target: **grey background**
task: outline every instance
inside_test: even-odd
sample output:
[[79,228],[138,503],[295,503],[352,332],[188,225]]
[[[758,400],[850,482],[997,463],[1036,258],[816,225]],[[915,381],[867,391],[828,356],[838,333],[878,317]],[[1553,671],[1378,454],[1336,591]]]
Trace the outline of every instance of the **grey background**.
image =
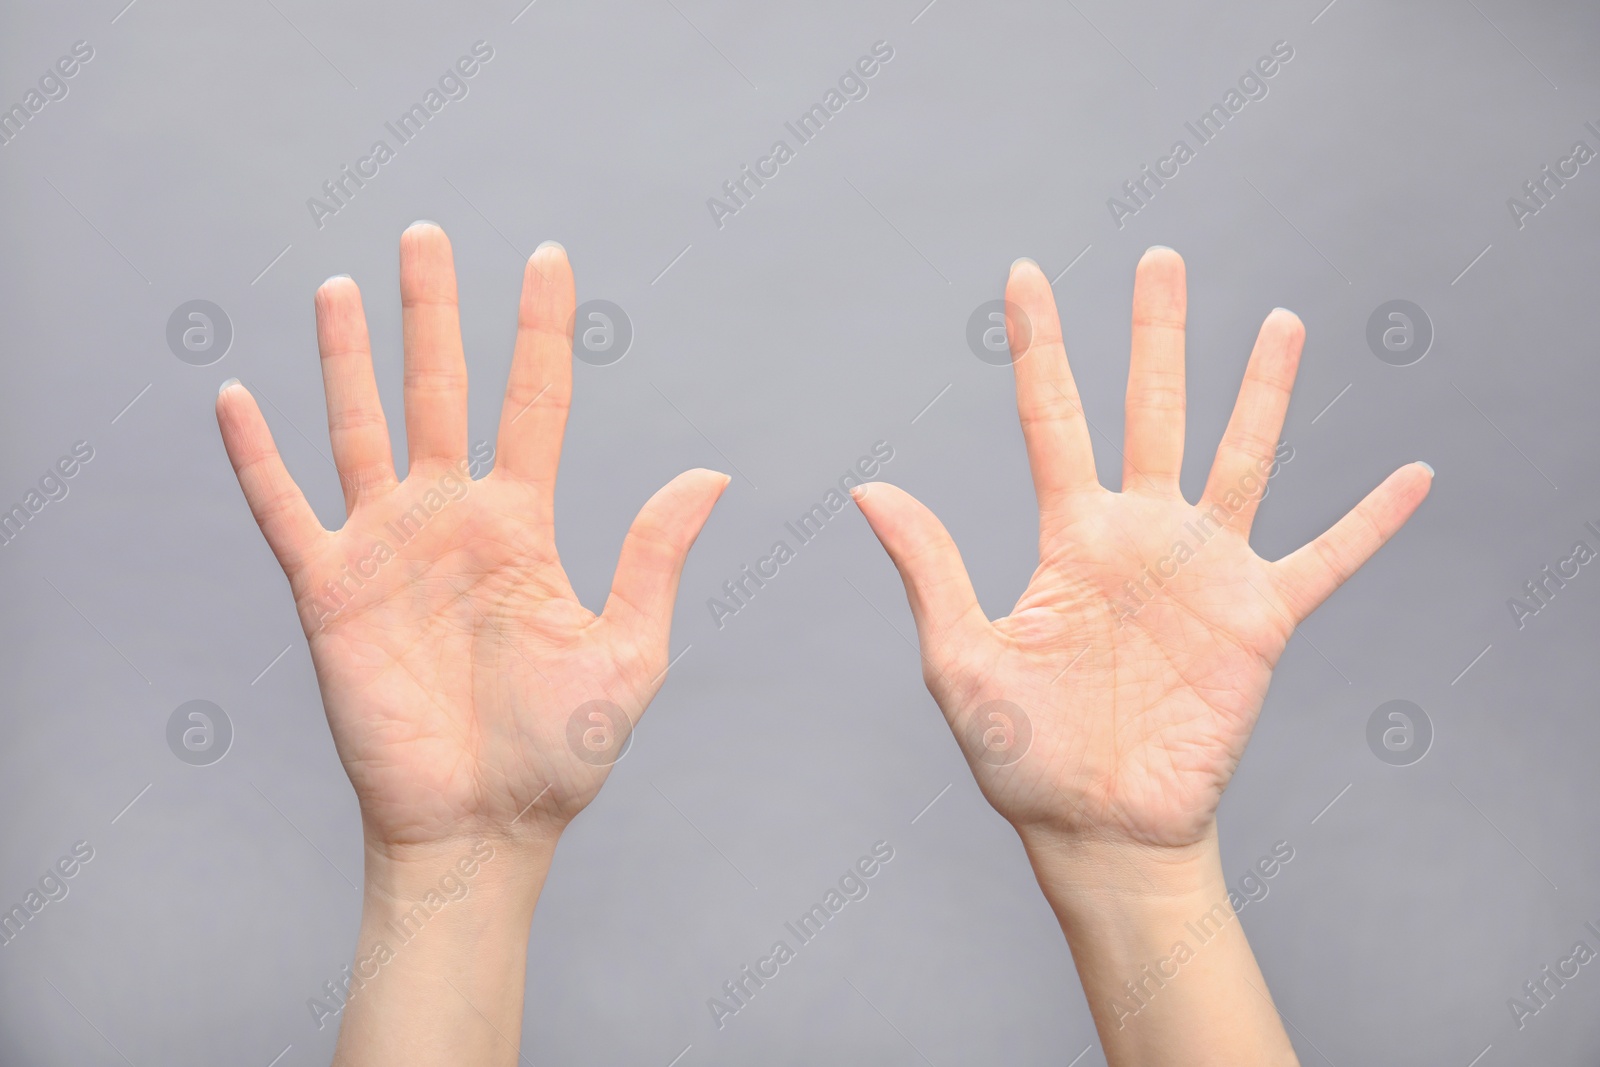
[[[920,679],[898,577],[851,508],[719,631],[704,603],[880,438],[896,449],[883,475],[921,496],[951,527],[990,615],[1005,614],[1035,566],[1035,513],[1007,369],[982,364],[964,344],[966,318],[1025,254],[1053,277],[1104,480],[1117,478],[1133,263],[1152,242],[1179,248],[1190,274],[1188,494],[1199,493],[1260,319],[1276,304],[1301,314],[1310,336],[1284,438],[1296,449],[1259,516],[1254,544],[1273,558],[1314,536],[1401,462],[1427,459],[1439,478],[1415,520],[1292,641],[1221,818],[1231,879],[1283,839],[1296,856],[1241,916],[1306,1064],[1593,1064],[1600,1041],[1600,963],[1589,966],[1519,1033],[1505,1002],[1600,920],[1598,574],[1589,566],[1519,631],[1505,602],[1600,521],[1594,416],[1600,162],[1589,165],[1519,231],[1505,201],[1600,122],[1597,10],[1581,2],[971,3],[485,2],[459,5],[97,0],[91,4],[7,6],[0,41],[0,102],[9,105],[80,38],[96,56],[0,155],[5,387],[0,393],[0,500],[8,508],[78,439],[96,456],[0,556],[5,742],[0,781],[0,901],[7,907],[80,838],[97,856],[0,957],[0,1061],[10,1064],[315,1064],[329,1061],[335,1028],[316,1030],[305,1002],[350,959],[359,908],[360,832],[286,586],[236,489],[211,412],[217,384],[237,375],[257,392],[289,465],[328,526],[343,520],[326,441],[310,294],[327,274],[350,272],[363,286],[390,427],[401,436],[396,239],[413,218],[440,220],[455,243],[473,391],[472,437],[493,439],[523,258],[548,237],[570,249],[581,295],[626,307],[638,339],[613,367],[579,367],[559,493],[561,552],[578,592],[598,608],[629,518],[654,488],[692,464],[737,474],[686,568],[672,642],[677,666],[603,795],[567,834],[534,922],[524,1048],[530,1064],[1103,1064],[1070,958],[1012,833],[985,805]],[[704,1003],[879,838],[897,850],[870,890],[720,1032]],[[495,56],[427,129],[319,231],[304,204],[480,38]],[[880,39],[896,53],[855,101],[719,231],[704,203]],[[1121,230],[1105,202],[1281,39],[1295,59]],[[1437,732],[1430,754],[1409,768],[1384,765],[1364,741],[1372,709],[1395,697],[1418,702]],[[1395,297],[1420,303],[1437,331],[1425,360],[1396,369],[1366,348],[1367,315]],[[165,347],[167,315],[195,297],[226,308],[236,339],[220,363],[189,367]],[[197,769],[167,750],[166,718],[191,698],[225,707],[236,734],[225,760]]]

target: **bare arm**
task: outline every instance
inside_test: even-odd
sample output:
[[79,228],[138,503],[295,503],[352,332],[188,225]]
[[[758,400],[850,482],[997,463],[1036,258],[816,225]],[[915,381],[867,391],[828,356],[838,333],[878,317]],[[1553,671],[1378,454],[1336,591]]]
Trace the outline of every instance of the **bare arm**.
[[1230,904],[1215,832],[1191,848],[1171,851],[1081,841],[1045,833],[1024,835],[1031,863],[1067,939],[1109,1064],[1294,1065],[1298,1063],[1246,938]]
[[374,377],[359,289],[350,278],[329,279],[316,293],[317,325],[332,444],[349,516],[337,532],[323,529],[281,461],[255,400],[237,381],[223,385],[216,404],[221,433],[245,495],[287,577],[305,629],[335,745],[360,802],[366,843],[364,914],[336,1058],[343,1067],[517,1063],[527,936],[535,902],[562,830],[593,799],[665,674],[671,615],[683,561],[728,478],[706,469],[682,473],[647,502],[627,534],[606,608],[598,616],[579,603],[556,555],[553,513],[554,486],[571,392],[571,332],[575,303],[572,270],[560,245],[542,245],[526,265],[515,348],[491,474],[475,480],[467,436],[467,383],[451,247],[442,229],[416,222],[401,235],[400,278],[404,321],[407,478],[398,480]]
[[[1249,548],[1250,525],[1268,481],[1282,463],[1279,438],[1305,334],[1298,317],[1279,308],[1267,316],[1249,361],[1237,403],[1200,502],[1191,505],[1178,490],[1184,443],[1186,283],[1183,260],[1170,249],[1152,248],[1136,270],[1121,492],[1101,486],[1049,283],[1031,260],[1014,263],[1005,292],[1018,407],[1040,510],[1039,565],[1010,616],[993,622],[983,615],[953,539],[935,516],[909,495],[887,483],[857,487],[857,502],[902,575],[919,633],[925,677],[990,803],[1017,828],[1071,947],[1111,1065],[1294,1064],[1294,1054],[1225,892],[1217,851],[1216,810],[1261,710],[1271,673],[1295,626],[1382,545],[1420,504],[1431,483],[1431,470],[1419,462],[1400,468],[1332,529],[1282,561],[1264,561]],[[1144,978],[1144,967],[1175,956],[1184,941],[1190,955],[1162,985]]]

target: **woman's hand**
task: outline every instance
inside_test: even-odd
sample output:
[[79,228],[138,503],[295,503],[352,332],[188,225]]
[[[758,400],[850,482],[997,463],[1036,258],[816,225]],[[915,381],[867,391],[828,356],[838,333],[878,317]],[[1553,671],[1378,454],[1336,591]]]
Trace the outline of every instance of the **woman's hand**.
[[1296,626],[1402,526],[1430,489],[1432,469],[1418,462],[1399,469],[1323,536],[1278,562],[1263,560],[1248,545],[1251,520],[1280,459],[1278,442],[1305,333],[1294,314],[1275,309],[1261,328],[1234,411],[1200,502],[1190,505],[1178,490],[1184,437],[1185,266],[1170,248],[1147,251],[1136,272],[1122,491],[1104,489],[1095,471],[1089,430],[1068,365],[1050,284],[1032,261],[1014,263],[1006,292],[1018,405],[1040,509],[1040,563],[1012,614],[993,623],[984,616],[952,538],[928,509],[894,486],[858,486],[857,502],[902,575],[920,636],[926,682],[952,728],[986,798],[1016,828],[1072,950],[1109,1063],[1144,1067],[1297,1063],[1295,1054],[1230,904],[1215,826],[1217,807],[1256,723],[1274,666]]
[[1201,501],[1190,505],[1178,490],[1184,440],[1184,265],[1176,252],[1159,247],[1145,254],[1136,273],[1122,492],[1104,489],[1096,476],[1089,429],[1069,370],[1050,284],[1030,260],[1016,263],[1007,288],[1018,404],[1040,508],[1040,563],[1010,616],[991,623],[983,614],[952,539],[928,509],[894,486],[875,484],[858,489],[858,504],[903,575],[920,636],[926,682],[955,731],[986,798],[1022,832],[1038,829],[1149,846],[1185,846],[1204,840],[1260,711],[1271,673],[1295,627],[1401,526],[1428,492],[1432,471],[1420,462],[1399,469],[1330,531],[1280,562],[1257,557],[1247,541],[1256,508],[1277,465],[1281,429],[1305,334],[1298,317],[1280,308],[1266,317]]
[[[698,469],[682,474],[647,502],[626,538],[608,604],[598,617],[579,603],[556,555],[553,504],[556,474],[571,392],[572,272],[563,248],[544,245],[526,264],[515,348],[492,472],[476,482],[468,475],[467,384],[450,244],[439,226],[418,222],[402,234],[400,273],[404,321],[407,478],[397,481],[373,371],[359,290],[350,278],[331,278],[317,292],[316,312],[331,439],[349,515],[342,529],[325,531],[288,475],[252,396],[236,383],[221,389],[217,413],[228,452],[254,514],[289,580],[308,639],[336,747],[359,797],[369,842],[400,847],[458,838],[511,836],[537,825],[560,828],[594,798],[620,745],[662,682],[677,581],[686,555],[728,478]],[[587,760],[568,745],[569,723],[576,712],[588,737]]]
[[[574,286],[565,250],[550,242],[535,252],[525,269],[516,343],[492,473],[473,480],[467,440],[467,381],[450,244],[437,225],[417,222],[400,239],[408,475],[398,481],[374,377],[359,290],[350,278],[331,278],[317,292],[316,312],[331,439],[349,517],[341,530],[325,530],[288,474],[253,397],[235,381],[221,388],[216,409],[226,448],[255,517],[285,572],[308,638],[334,742],[360,802],[367,845],[363,921],[346,1013],[341,997],[312,1004],[320,1027],[326,1014],[344,1013],[336,1062],[342,1065],[517,1061],[529,923],[561,830],[596,794],[665,673],[671,615],[685,555],[729,479],[707,469],[682,473],[646,503],[625,539],[609,600],[599,616],[579,604],[554,548],[553,495],[570,389]],[[441,884],[461,894],[441,899]]]

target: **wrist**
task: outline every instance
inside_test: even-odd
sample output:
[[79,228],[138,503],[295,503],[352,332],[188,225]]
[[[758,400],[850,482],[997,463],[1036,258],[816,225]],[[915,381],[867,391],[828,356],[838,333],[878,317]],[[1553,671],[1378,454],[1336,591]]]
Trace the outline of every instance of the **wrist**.
[[[370,834],[366,843],[362,919],[353,963],[330,985],[329,1015],[343,1015],[336,1064],[355,1065],[432,1062],[496,1062],[486,1052],[517,1054],[529,936],[535,906],[557,844],[557,835],[511,837],[485,834],[398,845]],[[463,1061],[463,1049],[479,1050]]]
[[1123,912],[1136,907],[1157,910],[1170,906],[1187,906],[1211,897],[1227,898],[1215,822],[1191,843],[1179,846],[1155,845],[1123,839],[1064,832],[1050,828],[1018,827],[1018,832],[1041,884],[1054,905],[1089,912],[1111,910]]
[[518,837],[485,834],[460,836],[423,843],[398,844],[368,836],[365,845],[364,913],[369,920],[388,920],[411,913],[420,918],[419,906],[430,915],[447,915],[456,921],[443,924],[451,927],[462,921],[528,923],[559,839],[559,834]]
[[1191,842],[1181,846],[1163,846],[1018,828],[1040,883],[1065,933],[1109,1064],[1178,1063],[1208,1064],[1297,1064],[1234,910],[1223,873],[1214,822]]

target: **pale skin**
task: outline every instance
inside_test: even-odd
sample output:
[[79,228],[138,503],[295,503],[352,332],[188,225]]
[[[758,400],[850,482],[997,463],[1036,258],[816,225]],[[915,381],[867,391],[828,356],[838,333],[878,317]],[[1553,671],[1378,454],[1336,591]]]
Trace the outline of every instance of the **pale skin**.
[[[1019,259],[1009,274],[1005,297],[1022,315],[1008,322],[1018,407],[1040,513],[1039,566],[1010,615],[992,622],[983,614],[953,539],[929,510],[898,487],[878,482],[855,489],[858,505],[901,573],[918,630],[925,681],[954,731],[986,799],[1015,827],[1070,945],[1108,1061],[1113,1067],[1278,1065],[1298,1062],[1227,895],[1218,846],[1216,811],[1261,711],[1273,669],[1297,625],[1397,532],[1429,492],[1433,471],[1421,462],[1400,467],[1325,534],[1280,560],[1264,560],[1249,545],[1250,529],[1282,428],[1305,334],[1299,318],[1280,308],[1266,316],[1201,500],[1191,505],[1178,489],[1184,449],[1186,281],[1183,260],[1169,248],[1151,248],[1136,269],[1121,492],[1101,486],[1049,282],[1033,262]],[[1191,950],[1188,960],[1164,963],[1159,984],[1141,969],[1171,956],[1179,940]],[[1005,748],[1032,733],[1020,758]],[[1188,927],[1208,917],[1203,943]],[[1180,541],[1193,549],[1181,562],[1173,551]],[[1140,1000],[1129,995],[1129,981],[1143,985]]]
[[[518,1063],[528,934],[537,898],[562,830],[596,796],[610,769],[604,746],[626,736],[664,680],[673,607],[683,560],[729,479],[700,468],[680,474],[646,503],[625,538],[608,600],[598,616],[579,603],[556,555],[552,499],[572,389],[571,334],[575,300],[571,267],[560,245],[543,244],[526,264],[515,346],[491,474],[468,480],[467,380],[450,243],[438,225],[417,222],[400,239],[407,477],[398,479],[374,374],[359,289],[350,278],[330,278],[315,294],[316,321],[332,447],[349,515],[340,530],[324,529],[285,468],[255,400],[237,381],[224,385],[216,401],[220,431],[250,508],[285,572],[308,639],[334,743],[359,799],[364,829],[366,880],[355,967],[367,980],[342,1012],[335,1064],[345,1067]],[[402,944],[388,925],[431,893],[446,901]],[[593,758],[581,758],[570,742],[574,714]],[[379,941],[392,950],[386,962],[373,956]]]
[[[554,552],[552,492],[571,389],[572,272],[560,247],[542,247],[528,262],[493,474],[466,484],[466,380],[449,243],[437,226],[417,223],[401,239],[409,476],[396,479],[355,283],[333,278],[317,292],[317,320],[332,443],[350,517],[339,531],[324,530],[284,468],[253,398],[235,382],[218,394],[218,421],[248,502],[287,576],[305,626],[336,745],[362,805],[367,877],[356,970],[371,977],[344,1008],[335,1064],[517,1063],[529,923],[560,833],[601,787],[609,767],[574,753],[572,716],[600,700],[634,723],[663,680],[671,613],[683,560],[728,479],[709,470],[683,473],[648,502],[624,542],[610,598],[599,616],[578,605]],[[1420,463],[1401,468],[1329,532],[1280,562],[1262,561],[1247,544],[1262,471],[1270,468],[1304,335],[1297,318],[1279,310],[1266,319],[1203,500],[1190,506],[1176,488],[1183,448],[1183,265],[1174,252],[1152,249],[1137,270],[1123,492],[1100,487],[1048,283],[1031,262],[1015,266],[1006,293],[1032,326],[1025,348],[1013,336],[1018,402],[1041,511],[1040,567],[1011,616],[993,623],[984,618],[953,542],[932,514],[900,490],[879,483],[857,491],[859,504],[903,575],[924,650],[924,676],[959,737],[984,794],[1017,829],[1068,939],[1111,1064],[1291,1064],[1297,1062],[1245,938],[1228,908],[1217,845],[1216,808],[1260,711],[1271,670],[1296,625],[1393,534],[1426,495],[1432,473]],[[1198,921],[1216,930],[1134,1015],[1111,1006]],[[1021,759],[998,761],[976,709],[997,699],[1021,709],[1033,737]],[[1219,529],[1152,592],[1149,570],[1204,515]],[[466,884],[466,895],[435,910],[417,936],[398,944],[391,925],[427,897]],[[391,958],[372,964],[377,943],[395,942]]]

